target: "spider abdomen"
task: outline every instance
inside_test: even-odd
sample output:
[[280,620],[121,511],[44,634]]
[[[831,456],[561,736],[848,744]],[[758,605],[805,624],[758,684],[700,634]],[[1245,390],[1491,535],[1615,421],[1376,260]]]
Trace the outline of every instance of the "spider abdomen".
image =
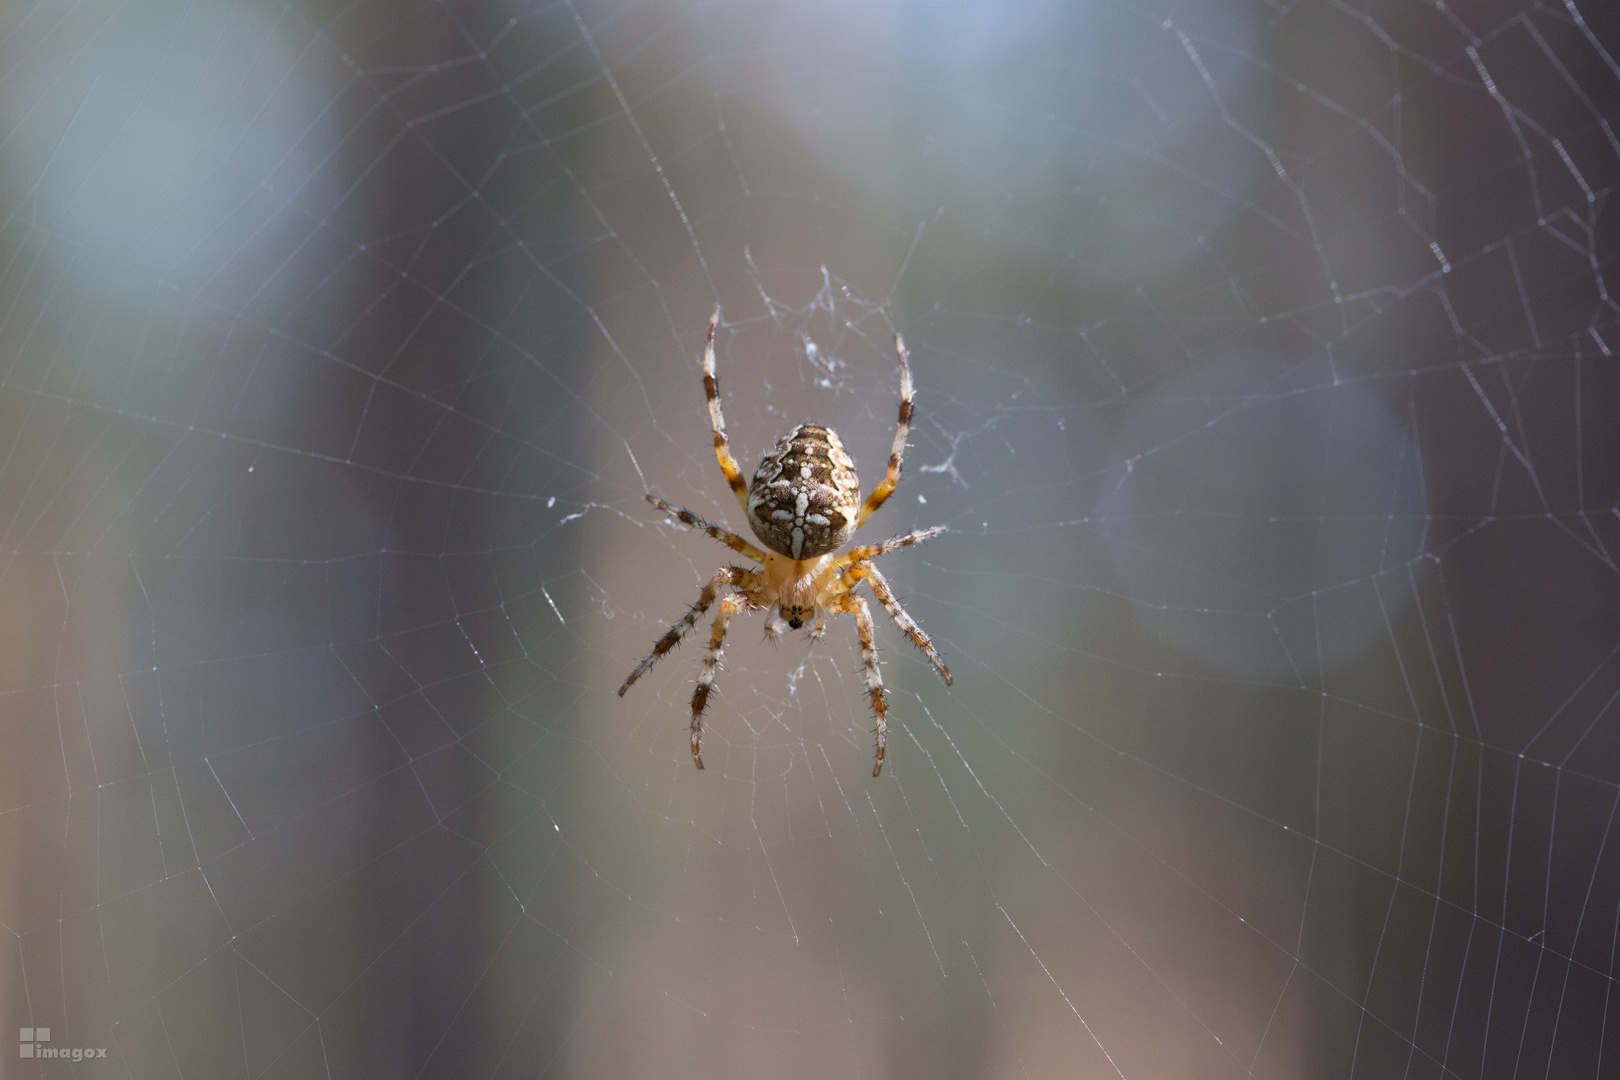
[[815,558],[840,548],[854,532],[861,493],[853,462],[835,431],[819,425],[802,424],[784,436],[762,460],[749,488],[747,514],[752,531],[769,549],[796,560]]

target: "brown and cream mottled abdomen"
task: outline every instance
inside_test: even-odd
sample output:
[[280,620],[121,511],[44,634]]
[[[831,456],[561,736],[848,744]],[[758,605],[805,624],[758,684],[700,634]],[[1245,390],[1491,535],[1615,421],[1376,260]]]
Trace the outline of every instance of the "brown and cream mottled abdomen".
[[782,438],[763,459],[748,490],[747,515],[752,531],[769,549],[795,560],[807,560],[841,548],[854,532],[861,503],[859,484],[853,462],[835,431],[816,424],[801,424]]

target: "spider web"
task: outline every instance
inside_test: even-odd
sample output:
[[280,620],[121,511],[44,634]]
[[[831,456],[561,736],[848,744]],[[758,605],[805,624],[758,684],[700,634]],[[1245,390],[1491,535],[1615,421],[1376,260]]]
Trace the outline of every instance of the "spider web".
[[[1612,7],[1566,1],[999,4],[32,3],[0,10],[0,999],[24,1049],[0,1048],[4,1076],[655,1076],[1604,1077],[1620,1062],[1620,731],[1619,308],[1611,296],[1620,68]],[[618,683],[731,553],[646,506],[647,489],[735,530],[745,525],[714,462],[696,359],[714,303],[727,421],[745,471],[793,423],[834,426],[873,484],[893,435],[896,329],[911,347],[918,406],[902,483],[862,538],[944,523],[948,533],[883,565],[957,677],[948,691],[891,624],[878,631],[891,696],[889,754],[879,780],[851,620],[767,643],[758,615],[735,619],[697,773],[684,744],[704,628],[620,699]],[[108,1052],[80,1065],[21,1053],[71,1046]]]

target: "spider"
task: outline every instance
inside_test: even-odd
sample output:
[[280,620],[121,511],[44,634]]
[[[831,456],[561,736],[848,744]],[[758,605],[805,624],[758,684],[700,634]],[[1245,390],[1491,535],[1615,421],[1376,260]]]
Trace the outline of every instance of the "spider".
[[926,655],[948,686],[953,679],[928,636],[902,607],[872,559],[946,531],[941,525],[834,554],[888,498],[898,482],[912,411],[912,389],[906,349],[899,334],[894,337],[901,373],[901,399],[896,432],[885,476],[862,503],[855,468],[838,435],[828,427],[804,422],[785,435],[763,459],[750,486],[729,450],[716,374],[714,342],[720,314],[718,305],[710,319],[702,364],[705,391],[719,465],[747,517],[752,532],[769,550],[763,551],[744,539],[648,492],[646,500],[691,528],[698,529],[759,564],[759,570],[727,565],[715,573],[685,615],[664,634],[618,689],[620,697],[691,630],[726,588],[735,590],[721,600],[691,703],[691,748],[696,768],[701,769],[702,716],[720,666],[728,621],[741,611],[777,609],[764,626],[772,639],[813,619],[812,641],[824,635],[826,614],[854,614],[863,658],[865,684],[876,718],[876,758],[873,777],[881,773],[886,743],[886,692],[879,671],[873,619],[865,599],[853,591],[863,580],[905,635]]

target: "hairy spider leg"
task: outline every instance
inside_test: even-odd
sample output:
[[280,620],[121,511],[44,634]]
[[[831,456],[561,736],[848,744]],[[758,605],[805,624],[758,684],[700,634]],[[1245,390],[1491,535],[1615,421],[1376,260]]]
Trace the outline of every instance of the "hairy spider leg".
[[662,657],[674,648],[693,627],[713,603],[720,590],[729,585],[739,588],[747,588],[756,584],[754,573],[737,567],[729,567],[720,569],[704,587],[698,599],[681,619],[672,626],[657,642],[649,655],[640,662],[617,691],[620,697]]
[[896,624],[906,635],[928,658],[948,686],[952,684],[952,677],[926,632],[920,626],[901,606],[884,576],[872,564],[863,562],[854,564],[843,576],[851,589],[860,580],[866,580],[879,601]]
[[861,647],[865,682],[876,717],[876,758],[873,773],[874,778],[880,774],[886,746],[887,723],[886,718],[886,693],[880,673],[875,638],[875,626],[868,606],[864,598],[852,593],[845,593],[835,597],[827,606],[834,613],[854,613],[856,620],[857,632]]
[[755,561],[763,564],[766,560],[765,553],[736,534],[713,524],[688,510],[673,505],[650,493],[646,493],[646,500],[690,527],[700,530],[734,550]]
[[835,568],[842,568],[858,562],[869,561],[896,549],[914,544],[947,531],[947,526],[940,525],[889,539],[879,543],[850,549],[838,557],[833,564]]
[[728,621],[734,615],[756,605],[754,599],[744,592],[728,596],[722,600],[714,620],[710,642],[691,702],[691,747],[695,765],[699,770],[704,769],[700,749],[702,727],[701,718],[721,662]]
[[715,451],[720,467],[741,507],[746,513],[748,502],[748,488],[740,469],[730,450],[726,434],[716,370],[714,343],[721,309],[717,304],[710,319],[702,365],[708,409],[713,430]]
[[897,429],[888,462],[886,476],[872,491],[858,513],[856,523],[857,529],[885,502],[895,488],[902,469],[902,460],[912,415],[912,402],[913,392],[908,363],[908,355],[900,335],[895,334],[895,344],[901,370],[901,401],[899,407]]

